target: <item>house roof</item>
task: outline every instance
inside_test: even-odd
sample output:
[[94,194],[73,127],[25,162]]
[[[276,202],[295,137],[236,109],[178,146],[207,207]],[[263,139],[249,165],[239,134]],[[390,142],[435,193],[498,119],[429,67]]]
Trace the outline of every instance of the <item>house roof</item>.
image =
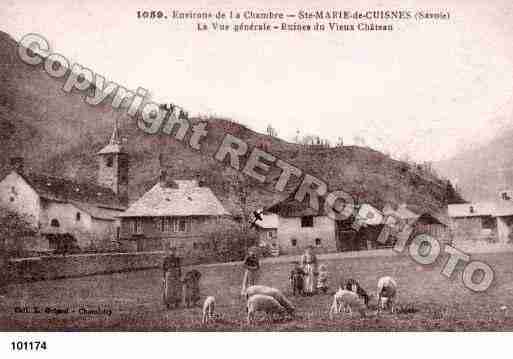
[[265,229],[273,229],[278,227],[278,216],[275,214],[263,214],[262,216],[262,220],[258,220],[254,223],[259,227]]
[[176,185],[172,186],[163,185],[159,182],[147,192],[138,200],[131,205],[126,212],[122,213],[119,217],[151,217],[174,216],[219,216],[230,215],[210,189],[211,188],[198,186],[196,181],[174,181]]
[[439,224],[444,226],[448,226],[448,222],[446,218],[441,214],[431,213],[424,213],[418,217],[416,221],[417,222],[422,222],[430,224]]
[[108,220],[113,221],[122,213],[122,210],[108,209],[85,203],[77,202],[72,201],[72,204],[83,211],[89,214],[93,218],[104,220]]
[[390,205],[386,205],[382,212],[386,215],[390,215],[393,214],[404,220],[412,219],[416,219],[420,216],[419,215],[408,208],[407,204],[400,204],[396,210],[393,209]]
[[484,202],[476,203],[456,204],[452,204],[448,205],[448,213],[451,218],[465,217],[488,216],[513,216],[513,201],[500,201],[498,202]]
[[124,209],[119,200],[118,196],[110,189],[96,184],[80,182],[70,179],[33,173],[21,173],[15,172],[20,176],[37,192],[39,196],[52,200],[67,202],[76,202],[93,204],[102,207],[120,209]]

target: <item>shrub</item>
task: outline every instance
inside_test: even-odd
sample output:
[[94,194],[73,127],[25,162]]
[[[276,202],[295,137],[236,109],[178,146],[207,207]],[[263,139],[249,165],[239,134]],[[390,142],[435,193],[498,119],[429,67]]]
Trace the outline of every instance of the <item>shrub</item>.
[[212,245],[212,252],[214,259],[225,262],[242,260],[246,254],[247,248],[254,246],[257,242],[257,235],[253,230],[243,231],[238,223],[228,218],[224,218],[217,221],[203,225],[201,231],[209,240]]

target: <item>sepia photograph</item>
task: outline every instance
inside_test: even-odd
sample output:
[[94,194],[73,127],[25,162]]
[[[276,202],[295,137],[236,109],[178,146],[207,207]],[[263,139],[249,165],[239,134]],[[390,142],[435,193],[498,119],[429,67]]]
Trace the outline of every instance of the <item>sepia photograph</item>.
[[[14,352],[47,350],[48,342],[36,338],[43,332],[192,332],[199,336],[211,333],[258,332],[357,332],[363,336],[386,332],[511,332],[513,328],[513,155],[513,3],[508,0],[349,0],[345,1],[197,0],[58,1],[3,0],[0,6],[0,329],[9,341],[3,349]],[[8,336],[17,331],[33,336]]]

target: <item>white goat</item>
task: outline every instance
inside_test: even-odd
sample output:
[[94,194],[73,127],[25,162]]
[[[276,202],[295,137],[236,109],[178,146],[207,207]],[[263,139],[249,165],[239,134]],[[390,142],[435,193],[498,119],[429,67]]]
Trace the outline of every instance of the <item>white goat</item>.
[[352,315],[353,311],[359,312],[362,318],[366,317],[365,310],[366,306],[357,293],[344,289],[340,288],[333,296],[333,302],[331,306],[329,312],[329,316],[332,320],[335,314],[340,312],[343,310],[348,310]]
[[397,283],[391,276],[386,276],[379,279],[377,287],[378,309],[378,314],[383,309],[389,308],[392,313],[394,312],[395,299],[397,292]]
[[205,324],[214,319],[215,317],[215,297],[213,296],[208,296],[205,300],[203,306],[203,310],[202,323]]
[[256,312],[263,312],[268,315],[273,314],[278,314],[282,315],[288,313],[288,310],[281,305],[277,300],[270,296],[266,295],[259,294],[255,294],[248,298],[247,305],[247,323],[250,324],[253,320]]
[[291,315],[293,315],[295,311],[294,305],[285,297],[281,291],[275,288],[270,287],[261,285],[255,285],[247,288],[246,293],[246,299],[249,300],[249,298],[256,294],[265,295],[269,296],[273,298]]

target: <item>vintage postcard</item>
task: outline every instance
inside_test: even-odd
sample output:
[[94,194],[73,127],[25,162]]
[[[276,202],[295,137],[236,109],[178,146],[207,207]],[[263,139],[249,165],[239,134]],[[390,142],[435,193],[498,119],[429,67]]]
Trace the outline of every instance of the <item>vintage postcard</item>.
[[[184,1],[57,1],[4,0],[0,5],[0,331],[230,332],[265,331],[331,332],[508,331],[513,330],[513,160],[510,151],[513,147],[513,4],[508,0],[475,1],[403,0]],[[12,351],[43,350],[47,343],[21,340],[10,343]]]

